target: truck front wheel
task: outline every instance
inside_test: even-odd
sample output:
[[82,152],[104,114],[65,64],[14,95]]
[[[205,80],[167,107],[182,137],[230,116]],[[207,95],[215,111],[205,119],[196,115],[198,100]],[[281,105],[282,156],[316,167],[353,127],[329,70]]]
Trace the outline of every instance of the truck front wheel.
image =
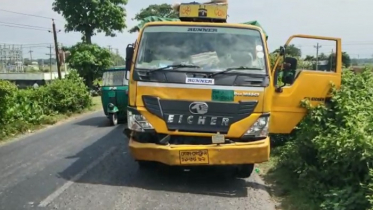
[[236,167],[236,174],[235,172],[236,177],[241,178],[246,178],[250,177],[254,169],[254,164],[242,164],[244,165],[240,165]]

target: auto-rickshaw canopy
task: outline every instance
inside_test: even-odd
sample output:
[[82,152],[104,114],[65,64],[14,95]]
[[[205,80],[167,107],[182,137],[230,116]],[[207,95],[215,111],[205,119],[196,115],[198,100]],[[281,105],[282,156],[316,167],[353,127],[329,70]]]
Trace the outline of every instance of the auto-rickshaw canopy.
[[103,73],[103,82],[102,86],[128,86],[128,80],[126,79],[126,75],[127,71],[125,70],[125,66],[116,66],[104,70]]

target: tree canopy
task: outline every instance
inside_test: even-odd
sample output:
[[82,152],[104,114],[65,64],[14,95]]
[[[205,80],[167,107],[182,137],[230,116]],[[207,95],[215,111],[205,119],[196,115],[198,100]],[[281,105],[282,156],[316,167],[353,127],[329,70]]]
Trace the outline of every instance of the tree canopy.
[[294,46],[296,45],[292,44],[287,46],[285,52],[286,50],[286,54],[292,56],[296,57],[300,57],[302,54],[301,55],[301,50],[298,48]]
[[[166,18],[178,18],[178,17],[177,13],[173,10],[172,5],[164,3],[165,4],[154,4],[150,5],[146,8],[141,9],[135,16],[132,20],[136,20],[140,22],[144,19],[151,16],[154,16]],[[139,29],[135,26],[128,31],[131,33],[137,32],[138,30]]]
[[[346,52],[342,52],[342,62],[343,66],[348,67],[352,66],[351,65],[351,59],[348,53]],[[327,55],[324,53],[320,53],[318,56],[318,60],[325,60],[334,61],[335,59],[335,53],[329,54],[331,55]],[[315,61],[316,59],[316,57],[315,56],[307,55],[305,59],[303,60],[308,61]],[[333,66],[335,67],[335,61]]]
[[98,32],[99,33],[103,32],[107,36],[115,36],[115,31],[121,32],[126,26],[125,22],[126,12],[124,7],[127,3],[128,0],[99,0],[101,1],[93,0],[55,0],[52,5],[52,9],[59,14],[61,14],[66,20],[65,31],[69,32],[73,31],[82,33],[82,41],[86,43],[91,44],[92,42],[91,38]]
[[[301,57],[301,50],[299,48],[295,47],[295,45],[293,44],[289,44],[291,45],[286,46],[286,55],[294,57]],[[271,53],[274,54],[279,53],[279,49],[276,49],[276,50]]]
[[98,78],[102,76],[102,70],[107,68],[113,65],[113,60],[112,54],[108,49],[102,48],[95,44],[78,43],[70,48],[71,55],[69,56],[67,60],[72,68],[77,69],[80,76],[84,78],[87,86],[91,86],[93,81]]
[[112,53],[111,55],[111,59],[113,63],[113,65],[118,66],[125,65],[125,59],[121,56],[118,54],[116,54]]

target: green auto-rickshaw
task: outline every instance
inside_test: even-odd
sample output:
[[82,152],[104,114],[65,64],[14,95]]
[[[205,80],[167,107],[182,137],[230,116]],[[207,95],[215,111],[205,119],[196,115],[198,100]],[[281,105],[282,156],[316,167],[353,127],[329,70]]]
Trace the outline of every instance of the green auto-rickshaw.
[[127,117],[128,95],[128,77],[126,69],[125,71],[125,66],[119,66],[117,67],[112,67],[103,71],[103,79],[101,89],[101,97],[103,109],[105,114],[109,119],[111,125],[115,125],[119,123],[125,123]]

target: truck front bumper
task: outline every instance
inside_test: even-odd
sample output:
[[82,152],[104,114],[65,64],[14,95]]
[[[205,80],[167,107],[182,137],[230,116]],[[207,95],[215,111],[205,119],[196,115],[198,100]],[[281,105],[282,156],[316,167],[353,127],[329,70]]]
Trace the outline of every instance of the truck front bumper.
[[187,166],[198,165],[226,165],[247,164],[251,164],[265,162],[269,160],[270,150],[270,140],[268,136],[266,139],[253,142],[215,145],[169,145],[165,146],[152,143],[139,143],[130,138],[129,145],[131,153],[135,160],[152,161],[159,162],[168,165],[183,165]]

